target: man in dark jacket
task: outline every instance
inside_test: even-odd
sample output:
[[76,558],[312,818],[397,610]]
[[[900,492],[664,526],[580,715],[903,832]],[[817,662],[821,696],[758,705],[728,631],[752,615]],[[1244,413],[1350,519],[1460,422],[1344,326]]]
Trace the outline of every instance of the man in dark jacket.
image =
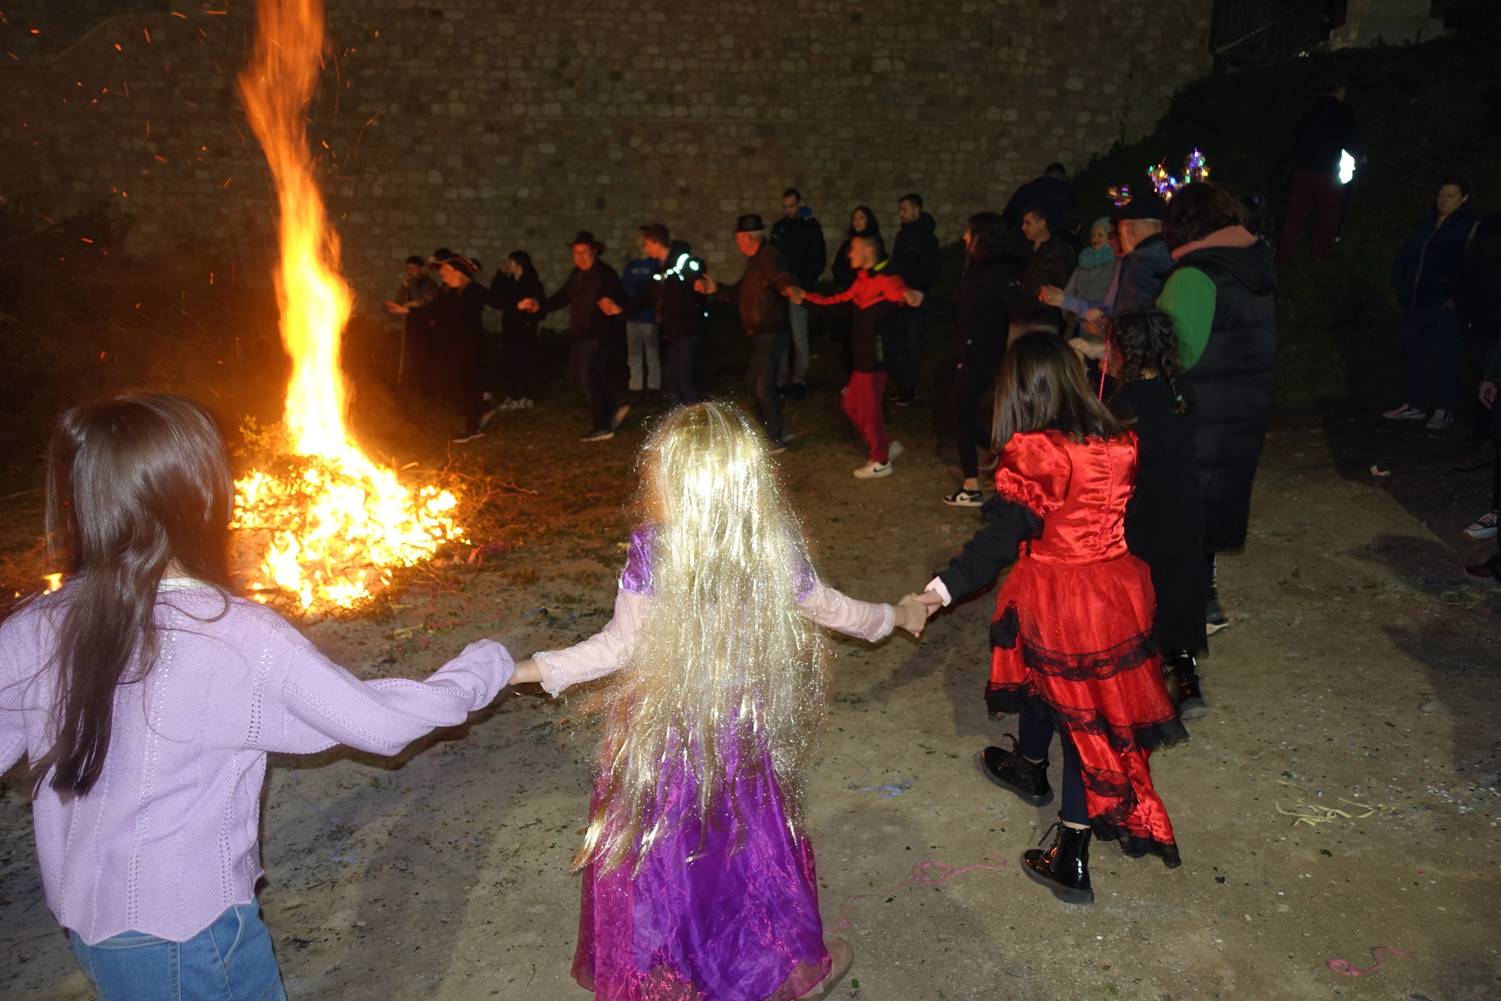
[[746,381],[754,396],[758,416],[766,430],[774,454],[784,451],[784,431],[779,399],[775,383],[778,365],[790,342],[790,323],[787,296],[801,291],[782,253],[767,240],[765,226],[759,215],[746,213],[737,219],[735,236],[737,249],[748,259],[741,280],[734,284],[720,284],[707,275],[695,282],[695,290],[711,296],[718,301],[737,304],[742,327],[753,342]]
[[1463,325],[1457,311],[1461,270],[1465,252],[1479,221],[1469,205],[1469,181],[1457,176],[1442,179],[1437,193],[1434,212],[1411,232],[1394,259],[1391,280],[1404,313],[1403,337],[1407,358],[1407,399],[1403,405],[1382,415],[1390,420],[1427,420],[1426,427],[1440,432],[1453,425],[1463,343]]
[[659,328],[666,349],[665,380],[668,393],[675,405],[692,405],[701,400],[696,379],[697,360],[701,338],[707,328],[704,296],[694,290],[694,283],[704,272],[703,262],[692,255],[690,246],[683,241],[671,241],[669,229],[661,223],[643,229],[643,252],[655,263],[657,270],[639,292],[627,302],[619,303],[607,298],[600,301],[600,309],[610,316],[649,310]]
[[1001,215],[1005,224],[1014,230],[1020,230],[1025,214],[1029,211],[1039,212],[1046,218],[1053,233],[1072,245],[1077,238],[1078,221],[1078,205],[1063,165],[1057,162],[1048,165],[1042,175],[1020,186],[1011,197]]
[[[771,231],[771,243],[781,250],[800,287],[807,289],[815,287],[826,265],[826,246],[821,226],[814,217],[811,208],[803,204],[797,188],[786,188],[782,195],[783,217],[776,222]],[[808,312],[801,303],[789,303],[789,316],[791,327],[791,364],[785,359],[779,364],[778,383],[784,393],[799,400],[805,394],[809,357]]]
[[431,302],[438,293],[438,285],[427,275],[424,259],[414,254],[406,259],[402,281],[393,299],[386,302],[387,311],[405,318],[400,348],[397,376],[398,393],[412,392],[429,393],[434,391],[436,377],[433,356],[436,344],[431,317],[420,308]]
[[1278,264],[1286,263],[1291,257],[1310,214],[1317,216],[1311,253],[1315,259],[1327,258],[1339,233],[1343,212],[1344,192],[1338,176],[1341,157],[1346,151],[1353,156],[1358,152],[1358,134],[1355,117],[1345,101],[1345,83],[1338,82],[1308,108],[1298,120],[1294,137],[1292,173],[1289,183],[1289,198],[1276,258]]
[[592,442],[609,440],[630,409],[628,404],[615,407],[607,378],[608,359],[611,346],[624,338],[621,317],[606,315],[599,307],[600,299],[623,301],[625,297],[617,272],[598,258],[604,247],[587,231],[579,231],[571,245],[574,267],[562,286],[544,300],[528,299],[519,304],[521,309],[546,314],[566,308],[569,315],[570,342],[569,377],[583,395],[590,414],[591,428],[580,440]]
[[[913,192],[902,197],[899,202],[900,227],[892,247],[889,270],[904,280],[907,286],[925,295],[937,280],[939,268],[939,245],[934,218],[923,210],[923,201],[920,194]],[[901,326],[883,347],[886,367],[897,388],[896,405],[907,406],[915,401],[921,378],[923,314],[915,309],[900,313]]]
[[1040,299],[1039,294],[1044,287],[1064,285],[1072,275],[1077,259],[1075,252],[1067,243],[1051,232],[1046,215],[1040,209],[1029,209],[1023,216],[1022,229],[1023,237],[1031,246],[1031,257],[1020,284],[1012,293],[1010,340],[1027,333],[1042,332],[1056,334],[1062,332],[1062,310]]

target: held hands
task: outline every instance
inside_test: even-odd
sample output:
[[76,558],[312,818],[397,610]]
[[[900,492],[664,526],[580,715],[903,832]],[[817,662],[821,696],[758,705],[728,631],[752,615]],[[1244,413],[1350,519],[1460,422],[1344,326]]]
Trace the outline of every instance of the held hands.
[[1107,318],[1103,311],[1097,308],[1089,308],[1083,316],[1083,323],[1086,329],[1092,334],[1099,336],[1103,336]]
[[1063,292],[1059,287],[1053,286],[1043,286],[1038,293],[1038,299],[1049,306],[1058,307],[1062,305],[1063,297]]
[[713,295],[717,290],[717,283],[710,276],[706,275],[694,281],[694,290],[701,294]]
[[805,290],[795,286],[790,286],[783,290],[783,295],[787,297],[794,305],[802,305],[807,294]]
[[515,672],[511,680],[511,685],[522,684],[536,684],[541,682],[540,668],[533,659],[528,658],[516,663]]
[[388,313],[395,315],[406,315],[410,313],[410,308],[406,305],[401,304],[391,301],[386,301],[384,305]]
[[920,307],[924,299],[924,293],[917,289],[908,287],[903,294],[903,298],[906,305],[910,307]]
[[620,315],[623,311],[621,307],[613,300],[607,297],[602,297],[597,302],[598,308],[606,315],[611,317]]
[[536,313],[540,311],[540,303],[536,298],[528,297],[520,300],[517,304],[517,308],[524,312]]
[[896,606],[896,626],[909,632],[914,636],[920,636],[932,612],[918,595],[909,594],[900,599]]

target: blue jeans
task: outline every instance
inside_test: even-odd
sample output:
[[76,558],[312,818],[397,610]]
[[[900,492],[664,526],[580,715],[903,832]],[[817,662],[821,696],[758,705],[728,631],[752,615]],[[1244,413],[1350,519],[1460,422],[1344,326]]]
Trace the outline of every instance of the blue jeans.
[[178,943],[130,930],[89,946],[75,932],[68,932],[73,951],[102,1001],[287,1001],[268,931],[261,918],[259,904],[253,902],[228,908],[210,926],[185,942]]

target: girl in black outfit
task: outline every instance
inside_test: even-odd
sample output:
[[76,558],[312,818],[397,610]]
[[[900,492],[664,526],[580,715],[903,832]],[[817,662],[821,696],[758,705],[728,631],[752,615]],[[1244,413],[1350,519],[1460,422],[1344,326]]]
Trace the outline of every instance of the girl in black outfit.
[[426,305],[404,304],[395,311],[400,315],[419,308],[432,327],[436,344],[435,360],[441,392],[463,419],[465,429],[452,439],[455,443],[467,442],[484,435],[479,421],[484,410],[481,382],[481,372],[484,344],[483,309],[492,304],[490,290],[476,279],[476,269],[472,260],[448,252],[445,256],[436,256],[441,287],[437,295]]
[[1135,493],[1127,509],[1125,528],[1128,549],[1149,565],[1157,602],[1154,635],[1170,677],[1170,688],[1182,719],[1200,718],[1208,711],[1197,678],[1196,655],[1207,648],[1205,621],[1206,567],[1202,557],[1204,510],[1196,471],[1195,450],[1196,425],[1191,404],[1178,383],[1179,349],[1172,317],[1155,308],[1127,312],[1114,319],[1111,368],[1119,387],[1109,401],[1110,410],[1129,423],[1140,439]]
[[499,409],[530,409],[538,395],[537,378],[541,318],[539,313],[519,310],[519,302],[528,298],[540,301],[545,298],[543,286],[528,252],[516,249],[496,274],[491,286],[492,305],[502,311],[502,327],[495,382],[501,399]]

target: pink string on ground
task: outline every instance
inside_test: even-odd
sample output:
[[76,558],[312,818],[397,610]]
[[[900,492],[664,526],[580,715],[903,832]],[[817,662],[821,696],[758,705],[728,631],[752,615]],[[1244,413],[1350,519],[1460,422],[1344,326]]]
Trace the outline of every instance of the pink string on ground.
[[1006,862],[992,863],[981,862],[963,866],[954,866],[937,860],[925,860],[914,866],[910,875],[883,889],[849,897],[836,910],[834,930],[845,931],[851,927],[852,921],[845,911],[857,901],[878,896],[889,896],[902,888],[935,886],[945,884],[962,875],[978,871],[1005,871]]
[[1363,969],[1355,966],[1352,962],[1344,959],[1334,958],[1327,960],[1327,966],[1333,972],[1340,975],[1355,977],[1367,975],[1381,967],[1382,961],[1378,953],[1384,952],[1394,957],[1404,959],[1411,959],[1409,955],[1395,948],[1384,946],[1376,946],[1370,948],[1370,954],[1375,961],[1371,966]]

